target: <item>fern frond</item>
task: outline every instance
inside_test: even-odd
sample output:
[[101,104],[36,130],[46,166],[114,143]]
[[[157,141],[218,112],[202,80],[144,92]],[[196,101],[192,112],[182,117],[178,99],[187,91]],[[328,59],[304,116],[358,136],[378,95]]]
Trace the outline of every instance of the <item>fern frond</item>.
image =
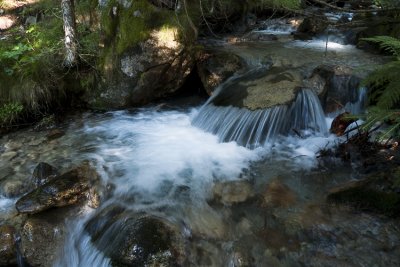
[[363,82],[364,85],[372,89],[369,96],[371,101],[376,103],[377,106],[382,109],[388,109],[395,108],[396,104],[400,103],[400,61],[394,61],[386,64],[382,66],[370,74]]
[[362,129],[365,130],[369,130],[374,127],[378,124],[385,124],[389,126],[377,137],[381,140],[395,136],[399,136],[400,132],[400,110],[383,110],[378,107],[371,107],[368,111],[366,122],[363,124]]
[[400,40],[396,38],[389,36],[375,36],[373,37],[367,38],[363,38],[362,40],[370,42],[379,44],[380,48],[390,53],[398,58],[400,58]]

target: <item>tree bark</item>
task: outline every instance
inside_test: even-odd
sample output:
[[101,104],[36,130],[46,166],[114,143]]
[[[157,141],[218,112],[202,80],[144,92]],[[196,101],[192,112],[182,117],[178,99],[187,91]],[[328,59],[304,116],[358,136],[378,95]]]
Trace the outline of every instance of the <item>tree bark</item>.
[[74,4],[73,0],[61,0],[61,6],[63,17],[63,21],[65,37],[64,41],[65,47],[64,67],[74,67],[77,63],[78,57],[77,52],[76,27],[75,19]]

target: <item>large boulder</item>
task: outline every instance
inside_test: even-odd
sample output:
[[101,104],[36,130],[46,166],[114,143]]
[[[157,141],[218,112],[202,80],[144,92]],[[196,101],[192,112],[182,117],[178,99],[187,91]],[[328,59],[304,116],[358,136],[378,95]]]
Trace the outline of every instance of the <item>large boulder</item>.
[[224,52],[204,52],[199,58],[197,64],[197,68],[199,76],[207,93],[211,95],[218,86],[225,81],[235,73],[244,67],[243,65],[242,59],[238,56],[232,53]]
[[296,34],[298,34],[301,36],[306,35],[311,36],[309,37],[314,36],[318,34],[322,34],[327,28],[329,24],[329,23],[328,19],[324,16],[316,16],[314,17],[309,17],[305,18],[298,28]]
[[179,230],[176,226],[164,219],[153,215],[142,213],[137,213],[128,210],[120,206],[109,206],[100,212],[89,221],[86,226],[86,230],[92,238],[93,244],[109,258],[114,266],[182,266],[183,262],[183,242]]
[[16,203],[16,208],[20,213],[35,214],[54,207],[62,207],[79,203],[80,202],[96,195],[94,188],[96,183],[98,182],[99,176],[95,169],[87,162],[74,169],[54,178],[48,182],[40,186],[19,199]]

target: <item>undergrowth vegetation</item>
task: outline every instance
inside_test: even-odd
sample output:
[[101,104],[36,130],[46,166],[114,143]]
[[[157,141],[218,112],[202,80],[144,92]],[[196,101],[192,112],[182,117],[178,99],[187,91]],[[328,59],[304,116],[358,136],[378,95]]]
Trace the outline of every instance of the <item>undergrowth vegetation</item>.
[[371,107],[369,108],[367,121],[364,126],[366,129],[370,129],[376,126],[376,124],[384,122],[388,124],[389,126],[379,138],[388,138],[396,136],[400,136],[400,55],[400,39],[387,36],[378,36],[370,38],[366,38],[363,40],[378,44],[381,49],[393,55],[394,56],[394,60],[382,66],[369,75],[363,83],[371,89],[370,98]]
[[[88,68],[95,68],[98,51],[99,35],[98,29],[90,26],[95,22],[94,14],[97,1],[93,0],[82,0],[76,2],[76,10],[78,25],[77,31],[80,38],[79,46],[81,66],[79,71],[66,69],[62,66],[64,49],[63,42],[64,33],[61,9],[59,1],[49,0],[42,0],[27,6],[20,10],[15,11],[21,17],[18,25],[6,31],[5,39],[1,40],[0,53],[0,127],[16,121],[18,117],[25,117],[31,119],[36,117],[40,118],[44,113],[56,107],[64,105],[67,97],[71,93],[65,85],[73,80],[81,84],[77,86],[67,86],[73,89],[79,87],[92,86],[93,80],[92,75],[86,75],[84,70]],[[28,16],[36,18],[37,22],[29,23],[24,23]]]

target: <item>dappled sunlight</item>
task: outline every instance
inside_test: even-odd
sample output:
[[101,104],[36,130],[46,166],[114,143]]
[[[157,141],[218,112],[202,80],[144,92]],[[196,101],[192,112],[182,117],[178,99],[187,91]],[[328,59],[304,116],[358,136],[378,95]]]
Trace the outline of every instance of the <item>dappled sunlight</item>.
[[10,10],[18,8],[23,6],[26,5],[34,4],[40,1],[41,0],[2,0],[0,3],[0,8],[7,10]]
[[164,48],[174,49],[178,48],[180,44],[177,40],[178,33],[178,29],[175,27],[164,27],[159,30],[155,30],[151,33],[151,37],[155,40],[155,44],[157,47]]
[[6,30],[12,27],[16,22],[16,18],[8,15],[6,16],[0,16],[0,30]]

